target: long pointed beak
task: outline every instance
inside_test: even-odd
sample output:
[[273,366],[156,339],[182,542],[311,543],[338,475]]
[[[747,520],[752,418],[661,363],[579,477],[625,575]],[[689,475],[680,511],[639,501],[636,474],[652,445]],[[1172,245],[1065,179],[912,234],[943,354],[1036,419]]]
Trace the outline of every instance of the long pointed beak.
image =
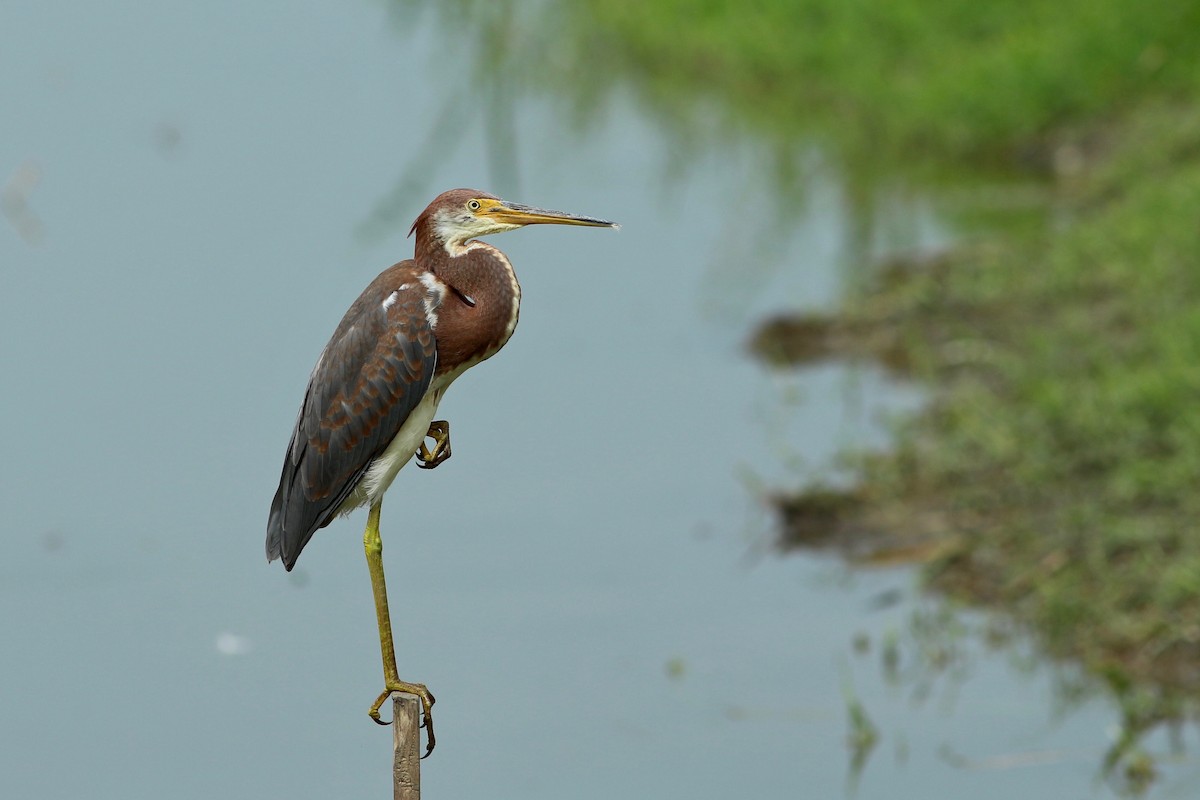
[[541,209],[525,205],[502,201],[487,212],[486,216],[508,224],[520,225],[543,224],[558,224],[597,227],[607,227],[619,229],[619,224],[606,220],[563,212]]

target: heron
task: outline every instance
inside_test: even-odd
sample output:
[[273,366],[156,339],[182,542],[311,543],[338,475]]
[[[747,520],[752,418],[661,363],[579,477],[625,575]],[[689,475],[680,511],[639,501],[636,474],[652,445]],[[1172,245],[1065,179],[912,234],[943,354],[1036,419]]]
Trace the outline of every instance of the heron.
[[266,540],[267,562],[280,559],[289,572],[314,533],[338,517],[363,506],[369,507],[363,543],[371,579],[383,663],[384,689],[369,709],[369,717],[383,726],[379,708],[394,691],[419,697],[429,756],[435,745],[431,711],[435,698],[424,684],[401,680],[397,670],[383,564],[380,525],[382,498],[402,467],[415,458],[418,467],[432,470],[451,456],[449,422],[435,419],[438,405],[450,385],[468,369],[495,355],[509,340],[517,326],[521,290],[511,262],[499,249],[475,238],[537,224],[619,228],[611,221],[508,202],[480,190],[456,189],[441,193],[417,218],[408,234],[415,237],[414,257],[387,268],[374,279],[350,307],[319,356],[311,374],[285,455],[279,486],[270,509]]

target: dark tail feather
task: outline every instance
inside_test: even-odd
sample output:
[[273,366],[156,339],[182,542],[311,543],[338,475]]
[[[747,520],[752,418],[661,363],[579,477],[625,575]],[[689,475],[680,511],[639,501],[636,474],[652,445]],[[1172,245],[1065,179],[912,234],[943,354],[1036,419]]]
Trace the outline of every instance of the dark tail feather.
[[[301,466],[294,465],[291,456],[292,446],[288,446],[290,455],[286,458],[279,486],[272,502],[267,528],[266,551],[268,562],[281,558],[287,571],[292,570],[301,552],[316,532],[331,522],[343,502],[352,492],[372,461],[372,457],[346,481],[337,494],[320,501],[308,500],[302,487],[294,485],[300,477]],[[304,459],[305,448],[296,460],[297,464]]]
[[[266,555],[269,563],[282,557],[283,535],[283,486],[281,485],[277,491],[272,503],[267,527],[266,546]],[[285,562],[285,568],[290,571],[291,566]]]

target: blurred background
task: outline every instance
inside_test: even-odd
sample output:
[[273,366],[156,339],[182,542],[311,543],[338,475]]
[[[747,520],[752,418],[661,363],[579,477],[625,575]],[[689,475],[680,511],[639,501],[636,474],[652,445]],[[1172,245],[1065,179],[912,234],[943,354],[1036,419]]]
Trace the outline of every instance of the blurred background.
[[647,0],[172,4],[10,4],[0,11],[0,343],[4,522],[0,524],[0,779],[9,797],[360,797],[390,792],[390,735],[365,717],[382,683],[359,513],[320,532],[290,575],[262,557],[266,515],[309,370],[347,306],[382,268],[411,255],[410,222],[439,191],[466,185],[521,202],[619,220],[621,232],[534,228],[493,240],[513,259],[525,291],[520,327],[505,351],[458,382],[440,410],[453,423],[455,457],[433,473],[405,469],[390,492],[382,523],[401,675],[436,693],[438,748],[421,773],[427,797],[1193,797],[1200,782],[1192,725],[1200,634],[1200,550],[1193,532],[1200,429],[1195,420],[1200,173],[1200,4],[1185,2],[964,3],[959,0],[710,2]]

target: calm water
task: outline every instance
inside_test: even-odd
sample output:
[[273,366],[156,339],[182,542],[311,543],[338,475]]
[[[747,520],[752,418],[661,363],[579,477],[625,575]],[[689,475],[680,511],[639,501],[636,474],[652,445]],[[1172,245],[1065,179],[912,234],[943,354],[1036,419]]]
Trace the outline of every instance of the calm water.
[[[742,342],[763,312],[832,303],[841,291],[850,238],[836,182],[816,175],[790,226],[759,249],[732,238],[778,215],[767,192],[758,192],[754,142],[698,158],[682,177],[666,180],[673,144],[618,96],[586,133],[571,129],[550,100],[514,99],[511,149],[500,163],[481,114],[437,115],[472,78],[442,54],[446,32],[368,4],[214,2],[187,9],[132,2],[59,8],[11,5],[0,13],[0,177],[9,187],[0,233],[4,552],[0,565],[0,783],[5,797],[193,798],[389,796],[390,735],[365,717],[381,679],[359,514],[318,534],[292,575],[262,560],[262,534],[284,447],[311,364],[347,305],[381,268],[412,253],[406,225],[438,190],[473,185],[526,202],[620,219],[623,231],[532,229],[494,238],[516,263],[526,291],[520,329],[504,353],[459,382],[441,409],[454,425],[455,458],[433,473],[405,470],[384,505],[383,526],[402,677],[428,682],[437,695],[438,749],[422,771],[427,797],[935,797],[1094,796],[1110,791],[1095,775],[1117,715],[1099,700],[1054,713],[1055,674],[970,645],[958,675],[938,678],[923,703],[920,678],[885,679],[879,643],[907,636],[920,601],[910,570],[851,573],[833,559],[775,555],[754,488],[827,473],[839,447],[883,442],[882,418],[917,403],[916,393],[869,372],[832,367],[772,376],[743,356]],[[857,783],[848,779],[846,685],[861,699],[882,737]],[[920,206],[897,208],[909,245],[948,235]],[[1155,790],[1177,797],[1194,770],[1185,763]],[[396,224],[379,223],[379,204],[396,209]]]

